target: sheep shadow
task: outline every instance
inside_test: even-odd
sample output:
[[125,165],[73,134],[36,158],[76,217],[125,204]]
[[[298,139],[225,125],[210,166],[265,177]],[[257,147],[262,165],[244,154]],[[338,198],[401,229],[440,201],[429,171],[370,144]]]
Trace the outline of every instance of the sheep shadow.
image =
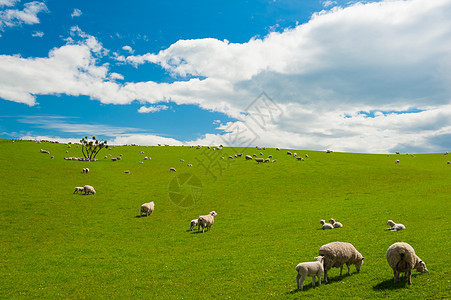
[[[408,281],[406,276],[402,275],[399,279],[398,283],[394,284],[394,279],[392,276],[391,278],[379,283],[373,287],[373,290],[377,291],[386,290],[394,290],[408,287]],[[411,277],[414,278],[420,274],[412,274]]]
[[[307,291],[307,290],[320,287],[323,285],[327,285],[332,283],[341,281],[342,280],[347,277],[348,277],[355,273],[351,273],[351,275],[350,275],[346,273],[341,276],[338,275],[332,278],[333,277],[329,277],[327,284],[323,279],[324,277],[324,272],[322,275],[322,279],[321,284],[319,287],[318,285],[318,281],[316,281],[316,283],[314,287],[312,285],[311,281],[306,284],[305,280],[304,283],[303,290],[300,290],[296,288],[295,289],[291,291],[286,293],[286,295],[295,294],[296,294],[299,292]],[[307,277],[310,278],[312,277]]]

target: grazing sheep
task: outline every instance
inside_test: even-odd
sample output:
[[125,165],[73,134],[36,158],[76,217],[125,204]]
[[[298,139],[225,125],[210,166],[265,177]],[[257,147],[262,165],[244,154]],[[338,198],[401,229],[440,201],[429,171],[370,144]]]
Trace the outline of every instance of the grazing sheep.
[[346,264],[348,268],[348,273],[350,276],[350,265],[354,264],[356,267],[358,273],[363,263],[364,258],[356,249],[352,244],[344,242],[333,242],[328,244],[321,246],[319,250],[319,255],[324,256],[324,281],[328,283],[328,272],[332,267],[340,268],[340,276],[342,276],[343,265]]
[[252,160],[252,156],[248,155],[246,155],[245,158],[247,160]]
[[273,158],[273,155],[269,155],[268,158]]
[[217,214],[214,210],[207,215],[201,216],[198,219],[198,232],[200,231],[200,227],[204,228],[202,232],[206,231],[205,230],[206,227],[208,232],[210,229],[211,231],[211,227],[214,222],[214,217],[218,215]]
[[125,170],[124,173],[129,174],[130,174],[130,171],[129,170]]
[[147,156],[142,159],[144,160],[148,160],[148,157]]
[[180,162],[184,162],[184,159],[180,159]]
[[414,268],[419,272],[424,273],[428,271],[424,262],[416,255],[414,250],[412,246],[406,243],[402,242],[398,242],[391,245],[388,249],[386,255],[387,261],[390,266],[393,270],[394,274],[394,283],[397,283],[399,280],[399,276],[400,272],[404,272],[406,277],[408,278],[408,284],[411,285],[411,272]]
[[67,149],[66,152],[67,153],[68,153]]
[[391,220],[388,220],[387,225],[391,226],[391,228],[388,228],[384,230],[397,231],[405,229],[405,226],[402,224],[397,224]]
[[287,155],[291,155],[290,156],[293,154],[289,151],[287,151]]
[[328,221],[333,225],[334,228],[341,228],[343,227],[342,223],[338,222],[336,222],[336,220],[332,218]]
[[227,157],[230,159],[233,159],[233,157],[231,156]]
[[51,156],[51,159],[54,159],[54,156]]
[[50,152],[46,150],[42,149],[40,149],[40,152],[43,153],[50,154]]
[[305,156],[307,159],[309,157],[307,153]]
[[144,151],[140,151],[140,154],[144,154]]
[[264,162],[264,159],[262,158],[255,158],[255,160],[257,163]]
[[96,192],[93,187],[89,185],[85,185],[83,188],[83,193],[89,195],[90,193],[94,195]]
[[104,159],[107,159],[108,157],[109,156],[105,156]]
[[176,169],[174,168],[170,168],[170,173],[172,171],[176,172]]
[[280,148],[276,148],[277,151],[280,151]]
[[400,152],[396,152],[396,154],[400,154]]
[[270,161],[273,163],[277,161],[275,160]]
[[397,164],[401,161],[398,160],[396,160],[395,163]]
[[188,167],[192,167],[192,164],[187,164]]
[[293,157],[297,157],[297,153],[293,153]]
[[190,223],[190,227],[189,231],[191,231],[195,228],[194,227],[198,226],[198,219],[193,219],[193,221],[192,219]]
[[120,155],[119,157],[118,155],[117,160],[121,160],[122,159]]
[[143,164],[143,162],[139,162],[139,164]]
[[259,153],[262,157],[263,153],[262,152]]
[[324,271],[323,263],[324,259],[324,256],[319,256],[314,258],[318,261],[312,262],[307,262],[301,263],[296,266],[296,270],[298,273],[296,277],[297,288],[301,290],[303,290],[303,283],[307,276],[311,276],[312,278],[312,286],[315,286],[315,282],[316,276],[318,279],[318,285],[321,285],[321,275]]
[[326,153],[332,153],[334,151],[330,150],[326,150]]
[[111,158],[112,161],[117,161],[117,158]]
[[150,203],[145,203],[141,205],[140,214],[141,217],[142,215],[142,213],[146,213],[146,216],[149,216],[154,210],[154,202],[148,202]]
[[296,157],[297,160],[300,161],[304,161],[304,158],[300,157]]
[[447,164],[451,164],[450,161],[447,161]]
[[322,229],[332,229],[334,228],[332,224],[326,223],[325,220],[320,220],[320,224],[322,224]]
[[85,170],[85,173],[87,173],[91,170],[88,168],[83,169]]
[[253,154],[253,157],[257,157],[257,154]]
[[73,193],[73,194],[77,193],[78,195],[78,192],[83,192],[84,188],[82,187],[75,187],[75,189]]
[[237,155],[238,157],[242,157],[243,153],[238,153]]
[[271,159],[267,158],[263,161],[266,163],[266,162],[270,162],[270,160]]

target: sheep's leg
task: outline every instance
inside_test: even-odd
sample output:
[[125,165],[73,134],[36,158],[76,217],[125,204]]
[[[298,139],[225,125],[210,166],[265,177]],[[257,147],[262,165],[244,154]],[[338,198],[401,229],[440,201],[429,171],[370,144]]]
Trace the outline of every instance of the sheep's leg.
[[348,271],[348,275],[351,275],[350,269],[350,265],[348,263],[347,265]]
[[341,265],[340,272],[340,276],[341,278],[342,274],[343,265]]
[[300,288],[300,284],[299,281],[301,277],[302,276],[298,273],[296,276],[296,281],[298,290]]
[[300,284],[300,290],[303,290],[303,283],[306,277],[302,276],[301,275]]
[[407,273],[408,280],[408,284],[411,285],[412,284],[411,277],[411,272],[410,267]]
[[398,282],[399,278],[399,274],[395,269],[394,272],[394,283],[396,284]]
[[312,278],[312,286],[315,287],[315,277],[317,276],[313,275]]
[[327,284],[328,280],[328,271],[326,268],[324,271],[324,280]]

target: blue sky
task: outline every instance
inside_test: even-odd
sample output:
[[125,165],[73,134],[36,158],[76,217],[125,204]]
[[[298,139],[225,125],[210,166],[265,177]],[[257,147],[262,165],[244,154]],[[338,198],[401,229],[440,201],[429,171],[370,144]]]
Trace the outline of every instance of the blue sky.
[[421,152],[443,152],[451,149],[451,0],[364,1],[229,1],[225,4],[217,1],[48,1],[0,0],[0,138],[51,139],[75,141],[86,135],[96,135],[117,144],[230,144],[234,146],[264,145],[305,149],[379,153],[394,151]]

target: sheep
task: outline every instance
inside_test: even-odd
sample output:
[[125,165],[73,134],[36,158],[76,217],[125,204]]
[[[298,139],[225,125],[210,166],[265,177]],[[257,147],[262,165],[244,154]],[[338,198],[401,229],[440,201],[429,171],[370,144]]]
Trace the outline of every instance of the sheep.
[[89,168],[85,168],[84,171],[84,173],[87,173],[91,170]]
[[51,159],[54,159],[54,156],[51,156]]
[[334,151],[330,150],[326,150],[326,153],[332,153]]
[[139,164],[143,164],[143,162],[139,162]]
[[149,216],[154,210],[154,202],[148,202],[150,203],[145,203],[141,205],[140,214],[141,217],[142,215],[142,213],[146,213],[146,216]]
[[77,193],[78,195],[78,192],[83,192],[84,188],[82,187],[75,187],[75,189],[73,193],[73,194]]
[[325,220],[320,220],[320,224],[322,224],[322,229],[332,229],[334,228],[332,224],[326,223]]
[[111,158],[112,161],[117,161],[117,158]]
[[253,157],[257,157],[257,154],[253,154]]
[[230,159],[233,159],[233,157],[231,156],[227,157]]
[[273,158],[273,155],[269,155],[268,158]]
[[184,162],[184,159],[180,159],[180,162]]
[[276,148],[277,151],[280,151],[280,148]]
[[211,226],[213,225],[214,221],[214,217],[218,215],[217,214],[215,211],[211,211],[208,215],[200,216],[198,219],[198,232],[200,231],[200,227],[204,228],[203,229],[202,233],[203,232],[205,231],[205,228],[207,228],[207,231],[211,230]]
[[174,168],[170,168],[170,173],[172,171],[176,172],[176,169]]
[[447,161],[447,164],[451,164],[451,162],[449,161]]
[[324,259],[324,256],[319,256],[314,258],[318,261],[312,262],[307,262],[301,263],[296,266],[296,270],[298,273],[296,277],[297,288],[301,290],[303,290],[303,283],[307,276],[311,276],[312,278],[312,286],[315,286],[315,280],[317,276],[318,278],[318,285],[321,285],[321,275],[324,271],[323,263]]
[[297,160],[300,161],[304,161],[304,158],[300,157],[296,157]]
[[121,160],[122,159],[120,155],[119,157],[118,155],[117,160]]
[[144,154],[144,151],[140,151],[140,154]]
[[271,159],[267,158],[263,161],[266,163],[266,162],[270,162],[270,160]]
[[416,255],[414,250],[412,246],[404,242],[398,242],[391,245],[387,250],[386,255],[387,261],[390,266],[393,270],[394,274],[394,283],[396,284],[399,280],[399,272],[405,272],[405,275],[408,279],[408,284],[411,285],[411,273],[412,269],[416,269],[419,272],[424,273],[428,271],[424,262]]
[[89,195],[90,193],[94,195],[96,192],[93,187],[89,185],[85,185],[83,188],[83,193]]
[[198,226],[198,219],[193,219],[193,221],[192,219],[190,223],[190,227],[189,231],[191,231],[195,228],[194,227]]
[[277,161],[275,160],[270,161],[273,163]]
[[290,156],[293,154],[289,151],[287,151],[287,155],[291,155]]
[[336,220],[332,218],[328,221],[333,225],[334,228],[341,228],[343,227],[342,223],[338,222],[336,222]]
[[192,164],[187,164],[188,167],[192,167]]
[[297,157],[297,153],[293,153],[293,157]]
[[50,154],[50,152],[46,150],[42,149],[40,149],[40,152],[43,153]]
[[67,153],[68,153],[67,149],[66,152]]
[[105,156],[104,159],[107,159],[108,157],[109,156]]
[[130,171],[129,170],[125,170],[124,173],[129,174],[130,174]]
[[309,158],[308,154],[306,154],[305,157],[308,158]]
[[391,220],[388,220],[387,225],[391,226],[391,228],[388,228],[384,230],[397,231],[405,229],[405,226],[402,224],[397,224]]
[[247,160],[252,160],[252,156],[248,155],[246,155],[245,158]]
[[348,269],[348,273],[350,276],[350,265],[354,264],[356,267],[358,273],[363,263],[364,258],[356,249],[352,244],[345,242],[333,242],[328,244],[321,246],[319,250],[319,255],[324,256],[324,281],[328,283],[328,272],[332,267],[339,268],[340,266],[340,276],[342,276],[343,265],[346,264]]
[[264,159],[262,158],[255,158],[255,160],[257,163],[264,162]]
[[396,160],[395,163],[397,164],[401,161],[398,160]]
[[259,153],[262,157],[263,153],[262,152]]
[[147,156],[143,158],[143,160],[147,160],[149,158]]
[[237,155],[238,157],[242,157],[243,153],[238,153]]

